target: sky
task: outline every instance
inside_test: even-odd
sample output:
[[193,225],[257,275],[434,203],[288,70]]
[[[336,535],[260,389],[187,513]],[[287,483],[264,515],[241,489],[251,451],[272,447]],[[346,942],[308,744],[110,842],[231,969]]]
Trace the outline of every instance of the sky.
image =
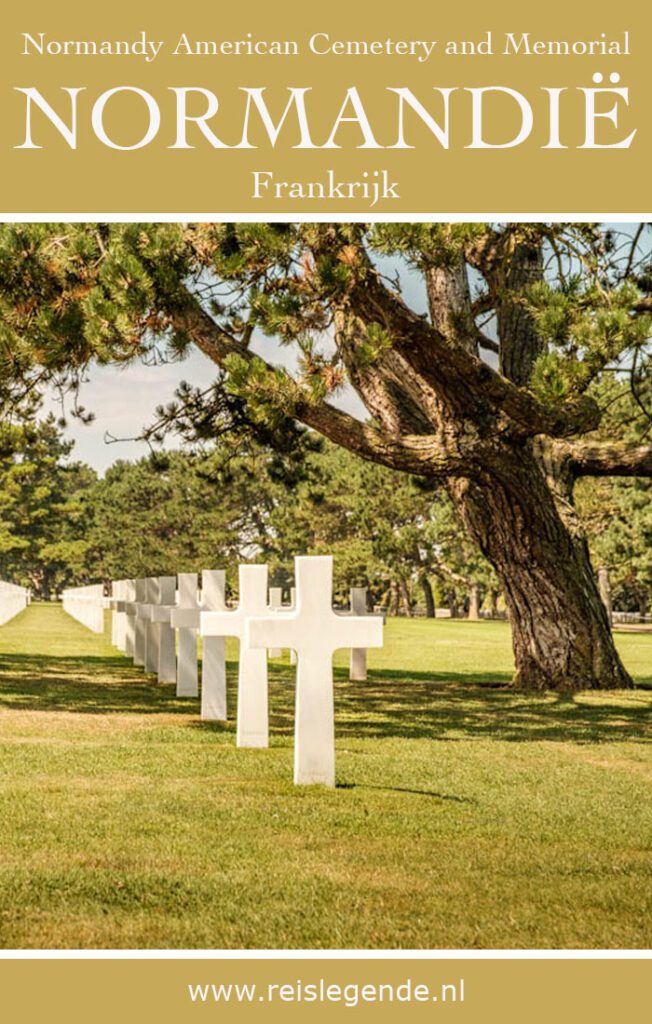
[[[157,407],[172,400],[176,389],[182,381],[205,388],[217,372],[217,366],[196,349],[188,358],[180,362],[154,366],[135,362],[121,366],[90,366],[87,383],[82,385],[78,402],[95,417],[88,425],[67,414],[66,437],[75,441],[75,446],[71,458],[88,464],[101,474],[115,461],[121,459],[134,460],[149,453],[146,442],[130,440],[137,437],[156,419],[155,412]],[[254,339],[251,346],[276,364],[289,365],[288,350],[281,349],[267,338],[260,340]],[[336,403],[350,413],[360,416],[364,414],[363,407],[354,393],[342,394]],[[49,394],[46,398],[45,409],[61,414],[59,398]]]
[[[76,442],[72,458],[85,462],[102,474],[117,459],[135,459],[147,453],[148,447],[142,442],[124,440],[108,443],[108,436],[123,439],[136,437],[154,420],[156,407],[171,400],[181,380],[197,385],[205,384],[208,376],[213,375],[214,369],[207,358],[197,352],[182,363],[148,367],[137,361],[125,366],[91,367],[88,374],[88,382],[82,385],[79,400],[86,410],[94,414],[94,421],[87,425],[67,414],[66,436]],[[46,398],[46,408],[60,415],[61,407],[53,395]]]

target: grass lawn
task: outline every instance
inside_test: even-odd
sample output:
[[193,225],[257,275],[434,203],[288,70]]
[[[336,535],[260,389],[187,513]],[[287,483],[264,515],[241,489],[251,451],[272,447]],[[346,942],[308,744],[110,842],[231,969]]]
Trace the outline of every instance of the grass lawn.
[[[370,654],[370,682],[350,684],[339,658],[336,691],[338,789],[292,786],[292,671],[286,662],[271,663],[272,746],[266,751],[236,750],[234,725],[201,724],[196,701],[176,699],[173,686],[159,686],[99,638],[65,616],[59,606],[34,606],[0,630],[0,947],[84,947],[223,948],[648,947],[652,945],[652,755],[650,720],[652,689],[574,697],[517,695],[502,687],[512,671],[508,629],[504,623],[389,621],[384,650]],[[652,687],[652,635],[629,633],[617,637],[624,661],[642,686]],[[235,708],[235,663],[231,661],[231,709]]]

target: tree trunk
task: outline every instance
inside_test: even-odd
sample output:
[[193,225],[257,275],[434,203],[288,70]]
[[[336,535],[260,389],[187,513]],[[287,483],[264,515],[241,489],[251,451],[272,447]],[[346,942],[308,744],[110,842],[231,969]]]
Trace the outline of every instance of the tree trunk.
[[611,588],[609,577],[609,570],[605,567],[598,568],[598,584],[600,595],[607,613],[608,619],[610,626],[613,624],[613,614]]
[[498,606],[498,601],[499,593],[494,587],[490,591],[490,613],[492,619],[496,619],[499,617]]
[[469,603],[468,620],[473,621],[479,621],[480,617],[480,588],[478,583],[472,583],[469,595]]
[[450,480],[448,489],[469,531],[494,568],[502,584],[511,625],[516,669],[513,685],[519,689],[562,690],[631,688],[633,684],[618,656],[589,559],[585,538],[573,532],[572,509],[566,510],[569,523],[563,521],[552,494],[531,451],[526,447],[516,450],[503,447],[491,474],[473,480]]
[[424,597],[426,613],[426,618],[436,618],[436,611],[434,597],[431,584],[427,576],[421,576],[420,583]]
[[392,580],[390,584],[389,600],[388,605],[388,614],[396,616],[399,611],[399,593],[397,581]]
[[456,593],[454,588],[448,588],[446,596],[451,618],[458,618],[458,609]]
[[400,585],[400,590],[404,608],[405,608],[405,613],[407,617],[413,617],[413,609],[412,602],[406,580],[401,578]]

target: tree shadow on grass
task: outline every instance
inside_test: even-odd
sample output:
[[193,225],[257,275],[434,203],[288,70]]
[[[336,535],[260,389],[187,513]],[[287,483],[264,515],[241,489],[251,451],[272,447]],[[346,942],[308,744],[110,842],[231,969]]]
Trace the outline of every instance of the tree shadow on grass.
[[[652,701],[627,703],[622,693],[602,693],[595,703],[584,695],[518,693],[508,688],[509,676],[496,673],[470,678],[462,674],[397,673],[393,671],[372,672],[367,682],[349,682],[343,670],[336,671],[335,694],[337,738],[398,738],[447,740],[490,739],[513,742],[528,742],[540,740],[595,743],[631,740],[648,741],[652,738]],[[282,685],[271,680],[272,732],[286,732],[292,729],[293,709],[285,696],[279,696]]]
[[[652,701],[625,703],[621,694],[600,694],[599,703],[557,694],[521,694],[508,689],[509,676],[500,673],[439,675],[422,672],[400,673],[390,669],[371,672],[368,682],[349,683],[345,669],[335,669],[336,728],[338,739],[397,738],[457,741],[473,739],[490,739],[515,742],[549,740],[594,743],[631,740],[648,741],[652,734]],[[208,732],[232,727],[221,723],[199,723],[199,700],[176,697],[174,684],[159,684],[154,675],[146,675],[122,656],[61,656],[10,654],[0,656],[0,709],[87,714],[173,714]],[[272,736],[291,736],[294,725],[294,670],[287,664],[271,663],[270,668],[270,724]],[[227,662],[230,717],[234,717],[237,701],[237,663]]]
[[436,800],[470,804],[478,802],[474,799],[435,791],[396,786],[384,786],[367,783],[352,783],[340,782],[336,784],[336,789],[353,790],[376,790],[382,792],[400,793],[418,796],[424,796]]
[[188,714],[189,706],[187,699],[177,698],[174,684],[159,684],[155,676],[133,667],[126,659],[120,656],[53,657],[46,655],[30,655],[12,654],[0,656],[0,708],[27,711],[57,712],[62,711],[84,714],[100,714],[116,712],[144,714],[151,713]]

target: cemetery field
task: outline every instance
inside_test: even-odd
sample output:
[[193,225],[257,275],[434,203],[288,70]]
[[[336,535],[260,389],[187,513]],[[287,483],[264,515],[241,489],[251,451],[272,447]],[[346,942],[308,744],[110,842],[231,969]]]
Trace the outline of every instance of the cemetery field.
[[[159,685],[110,646],[110,638],[93,635],[53,605],[34,605],[0,630],[0,945],[4,948],[646,948],[652,945],[652,634],[625,632],[617,637],[623,659],[641,687],[634,692],[577,695],[518,695],[505,688],[512,670],[508,627],[505,623],[389,620],[384,650],[369,652],[370,681],[349,684],[343,654],[336,659],[337,789],[292,785],[292,671],[287,659],[270,662],[271,749],[236,750],[235,726],[200,723],[197,700],[176,698],[173,685]],[[235,644],[230,663],[230,714],[235,713]]]

